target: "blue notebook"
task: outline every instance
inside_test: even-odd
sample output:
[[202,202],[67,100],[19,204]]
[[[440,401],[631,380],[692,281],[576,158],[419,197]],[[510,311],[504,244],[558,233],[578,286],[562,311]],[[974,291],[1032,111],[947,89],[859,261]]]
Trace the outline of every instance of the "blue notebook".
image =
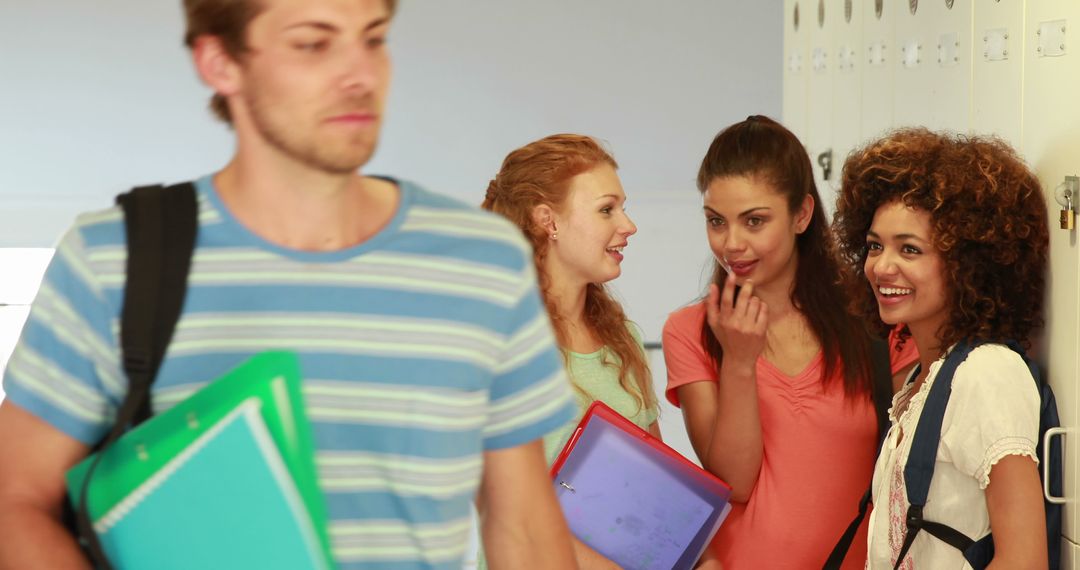
[[329,567],[315,530],[299,492],[261,416],[259,398],[248,398],[95,522],[95,529],[112,564],[118,568],[152,568],[156,570],[227,568],[325,569]]

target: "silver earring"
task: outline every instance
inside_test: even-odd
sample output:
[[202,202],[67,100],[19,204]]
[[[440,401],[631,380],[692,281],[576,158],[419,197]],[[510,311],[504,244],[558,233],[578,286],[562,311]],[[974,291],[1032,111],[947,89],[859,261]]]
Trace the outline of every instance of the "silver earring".
[[557,240],[557,232],[553,232],[550,237],[551,240]]

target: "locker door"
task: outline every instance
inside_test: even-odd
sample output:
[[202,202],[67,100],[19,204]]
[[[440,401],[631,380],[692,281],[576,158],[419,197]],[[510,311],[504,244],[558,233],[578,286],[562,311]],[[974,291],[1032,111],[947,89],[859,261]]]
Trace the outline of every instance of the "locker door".
[[[1054,198],[1054,192],[1067,175],[1080,175],[1080,108],[1076,95],[1080,90],[1080,45],[1077,36],[1080,31],[1080,3],[1075,0],[1038,0],[1027,3],[1023,34],[1026,46],[1023,53],[1025,81],[1023,92],[1023,154],[1037,172],[1047,195],[1051,246],[1043,362],[1057,398],[1063,425],[1076,429],[1078,422],[1080,363],[1077,354],[1080,338],[1080,251],[1077,232],[1060,230],[1058,225],[1060,208]],[[1066,436],[1066,496],[1074,500],[1078,497],[1077,481],[1080,476],[1080,431]],[[1074,542],[1080,542],[1080,513],[1075,501],[1066,504],[1064,534]]]
[[817,185],[827,212],[831,212],[836,199],[829,182],[837,177],[833,163],[835,154],[832,145],[833,82],[837,65],[834,46],[834,31],[839,14],[836,9],[837,1],[813,0],[809,4],[813,9],[806,21],[809,34],[810,61],[808,87],[807,130],[801,138],[811,159]]
[[808,57],[809,33],[805,30],[813,24],[813,15],[807,7],[811,0],[785,0],[784,51],[783,94],[782,122],[804,142],[807,129],[806,121],[808,98]]
[[[835,205],[835,192],[838,188],[843,164],[847,155],[862,142],[861,130],[862,76],[867,60],[862,54],[862,19],[866,11],[867,2],[852,0],[834,0],[829,7],[837,16],[834,20],[834,50],[836,67],[833,76],[832,127],[832,142],[833,146],[831,187],[834,193],[832,198],[824,198],[827,212],[833,213]],[[823,195],[826,189],[821,188]]]
[[928,120],[926,124],[929,128],[965,132],[969,130],[971,109],[972,35],[973,0],[955,0],[949,3],[942,0],[921,0],[920,12],[925,11],[924,23],[928,30],[926,35],[928,44],[925,52],[931,89]]
[[1066,569],[1073,569],[1080,568],[1080,546],[1068,540],[1064,539],[1062,541],[1062,553],[1061,568]]
[[878,137],[893,126],[893,89],[896,54],[900,53],[894,44],[893,9],[892,5],[898,0],[867,0],[860,3],[866,12],[863,18],[863,37],[862,62],[865,62],[862,79],[861,133],[864,140]]
[[932,90],[931,76],[933,47],[930,41],[931,20],[927,17],[933,0],[893,1],[890,7],[895,19],[894,43],[896,47],[890,55],[895,64],[893,124],[900,127],[927,125],[929,121]]
[[999,135],[1019,149],[1021,141],[1022,84],[1023,78],[1022,69],[1025,35],[1022,30],[1024,5],[1022,0],[1006,0],[992,1],[982,0],[974,4],[973,79],[972,108],[972,130],[978,133],[991,133]]

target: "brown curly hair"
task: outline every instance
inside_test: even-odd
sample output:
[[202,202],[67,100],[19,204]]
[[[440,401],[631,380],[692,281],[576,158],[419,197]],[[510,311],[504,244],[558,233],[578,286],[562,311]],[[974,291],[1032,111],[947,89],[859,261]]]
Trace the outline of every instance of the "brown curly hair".
[[[490,181],[481,207],[502,215],[520,227],[532,246],[540,288],[560,346],[566,347],[568,334],[549,291],[551,279],[544,269],[544,260],[551,245],[546,230],[535,223],[531,215],[536,206],[546,204],[559,211],[563,210],[572,178],[602,165],[619,168],[612,155],[591,137],[575,134],[557,134],[535,141],[513,151],[505,158],[495,179]],[[620,386],[636,399],[642,410],[656,407],[657,402],[647,361],[627,325],[628,320],[621,306],[601,282],[587,285],[584,317],[591,329],[617,358],[617,362],[609,364],[618,365]],[[576,389],[590,399],[591,395],[585,393],[575,384]]]
[[939,133],[920,128],[897,130],[853,152],[844,163],[841,189],[833,225],[841,256],[848,262],[850,271],[849,291],[855,312],[884,328],[871,287],[866,278],[864,266],[867,256],[866,237],[876,210],[883,205],[898,202],[929,213],[933,244],[941,254],[945,268],[948,315],[937,336],[944,348],[962,340],[1015,340],[1030,348],[1030,335],[1041,326],[1049,240],[1045,201],[1038,179],[1010,146],[998,138]]

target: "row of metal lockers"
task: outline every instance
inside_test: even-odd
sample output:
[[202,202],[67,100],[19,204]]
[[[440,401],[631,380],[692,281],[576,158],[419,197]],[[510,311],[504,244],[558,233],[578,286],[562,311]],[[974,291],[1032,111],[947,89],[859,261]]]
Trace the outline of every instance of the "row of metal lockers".
[[1051,226],[1051,268],[1045,337],[1038,356],[1056,391],[1064,425],[1074,432],[1066,434],[1066,510],[1065,533],[1066,568],[1080,568],[1080,511],[1077,507],[1080,450],[1078,424],[1080,365],[1080,260],[1074,214],[1080,185],[1076,177],[1080,172],[1080,0],[784,0],[784,76],[783,121],[800,136],[812,158],[826,205],[830,206],[845,156],[850,150],[894,127],[920,125],[935,129],[997,134],[1015,146],[1039,175],[1047,195],[1047,208]]

